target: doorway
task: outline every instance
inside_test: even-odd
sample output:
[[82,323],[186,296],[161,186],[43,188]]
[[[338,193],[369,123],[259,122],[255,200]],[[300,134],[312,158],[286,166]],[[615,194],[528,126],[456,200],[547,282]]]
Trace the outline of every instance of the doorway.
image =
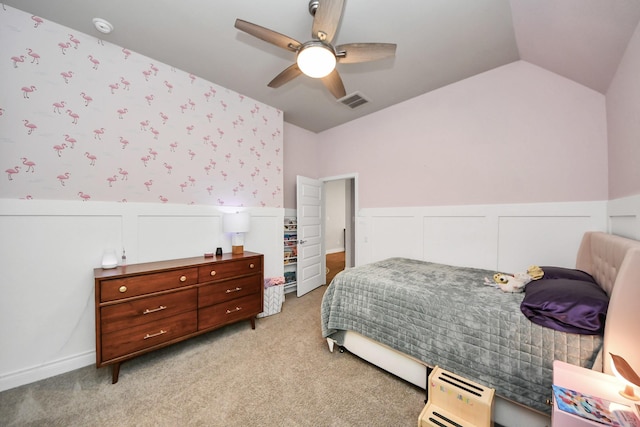
[[324,183],[323,189],[324,195],[323,212],[324,224],[323,228],[326,263],[326,284],[329,284],[335,275],[346,268],[353,267],[355,258],[354,248],[355,236],[355,192],[356,180],[355,175],[322,179]]

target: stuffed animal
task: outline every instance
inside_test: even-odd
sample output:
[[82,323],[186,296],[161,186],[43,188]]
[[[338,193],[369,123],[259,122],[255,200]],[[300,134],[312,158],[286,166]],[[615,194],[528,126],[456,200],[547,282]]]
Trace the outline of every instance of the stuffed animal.
[[527,273],[531,278],[531,280],[537,280],[543,277],[544,276],[544,272],[543,271],[540,267],[536,265],[532,265],[527,269]]
[[523,292],[525,287],[532,279],[527,273],[516,273],[513,275],[509,275],[501,273],[496,273],[493,277],[493,283],[487,278],[485,278],[485,284],[494,286],[498,288],[504,292],[516,293]]

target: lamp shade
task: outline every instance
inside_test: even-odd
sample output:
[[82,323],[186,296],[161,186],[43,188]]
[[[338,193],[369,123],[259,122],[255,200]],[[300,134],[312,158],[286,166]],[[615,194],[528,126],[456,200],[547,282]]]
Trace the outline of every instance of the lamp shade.
[[224,214],[223,219],[223,226],[224,232],[233,233],[242,233],[250,231],[250,216],[248,212],[236,212],[234,213],[228,213]]
[[336,63],[336,58],[334,53],[327,46],[320,42],[313,41],[305,44],[298,54],[297,59],[297,64],[300,70],[306,75],[313,78],[322,78],[328,75],[334,70]]

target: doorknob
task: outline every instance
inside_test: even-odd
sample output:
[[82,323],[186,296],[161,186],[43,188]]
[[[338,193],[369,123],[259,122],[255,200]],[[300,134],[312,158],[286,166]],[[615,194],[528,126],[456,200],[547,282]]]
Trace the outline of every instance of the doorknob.
[[303,244],[307,242],[306,240],[299,240],[298,244],[299,242],[299,244]]

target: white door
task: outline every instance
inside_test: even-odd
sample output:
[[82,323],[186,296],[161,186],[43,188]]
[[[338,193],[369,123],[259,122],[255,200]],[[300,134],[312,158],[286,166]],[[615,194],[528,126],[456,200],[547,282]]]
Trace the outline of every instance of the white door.
[[323,252],[322,225],[322,191],[323,185],[321,181],[297,175],[297,218],[298,234],[297,257],[297,296],[301,296],[324,284],[326,280],[325,272],[325,258]]

